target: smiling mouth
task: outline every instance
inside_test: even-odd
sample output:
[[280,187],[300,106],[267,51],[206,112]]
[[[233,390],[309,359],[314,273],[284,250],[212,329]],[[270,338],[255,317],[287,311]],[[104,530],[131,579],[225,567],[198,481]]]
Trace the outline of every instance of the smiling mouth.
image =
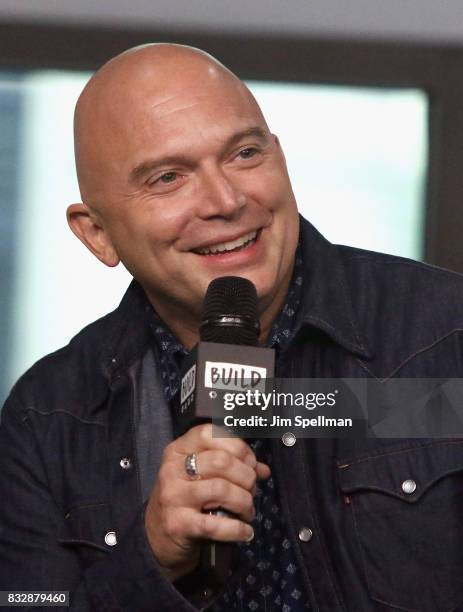
[[215,245],[194,250],[195,253],[201,255],[215,255],[234,252],[242,250],[254,243],[257,239],[258,231],[252,231],[232,241],[215,244]]

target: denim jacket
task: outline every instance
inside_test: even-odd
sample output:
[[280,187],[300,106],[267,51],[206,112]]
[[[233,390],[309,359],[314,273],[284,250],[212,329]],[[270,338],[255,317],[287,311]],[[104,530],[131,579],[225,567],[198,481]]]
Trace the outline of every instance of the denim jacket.
[[[64,348],[40,360],[15,385],[3,409],[0,430],[0,590],[70,590],[70,610],[188,612],[209,607],[212,594],[206,591],[189,601],[163,577],[146,538],[135,441],[134,402],[139,395],[134,377],[151,345],[143,290],[133,281],[117,310],[84,329]],[[298,439],[292,447],[272,439],[273,469],[308,598],[314,611],[385,612],[395,610],[430,612],[463,610],[463,440],[451,439]],[[304,294],[298,332],[280,360],[284,365],[279,376],[329,378],[462,377],[463,276],[401,258],[330,244],[307,221],[303,221]],[[412,494],[403,491],[402,485],[408,478],[417,484]]]

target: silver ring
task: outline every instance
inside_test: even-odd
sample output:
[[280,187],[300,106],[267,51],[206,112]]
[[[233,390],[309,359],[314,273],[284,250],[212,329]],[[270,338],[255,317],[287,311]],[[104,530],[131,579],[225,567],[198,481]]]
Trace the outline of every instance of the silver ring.
[[192,477],[193,477],[199,480],[200,476],[197,465],[197,453],[193,453],[187,455],[185,459],[185,469],[187,474]]

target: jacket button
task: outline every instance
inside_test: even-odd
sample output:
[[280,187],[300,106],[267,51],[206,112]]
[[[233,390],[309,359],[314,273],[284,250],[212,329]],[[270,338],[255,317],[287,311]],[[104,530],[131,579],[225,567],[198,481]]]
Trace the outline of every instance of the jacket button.
[[415,481],[411,479],[406,479],[402,484],[402,490],[405,494],[410,495],[414,493],[416,491],[417,485]]
[[125,457],[120,460],[120,465],[122,469],[126,470],[131,468],[132,466],[131,460],[129,458]]
[[300,541],[304,542],[308,542],[312,539],[313,535],[312,529],[304,527],[300,529],[298,536]]
[[115,546],[117,543],[116,533],[113,531],[109,531],[111,532],[106,533],[105,538],[104,537],[105,543],[109,546]]
[[287,447],[293,447],[296,442],[296,436],[291,432],[288,432],[284,433],[281,439],[282,439],[283,444]]

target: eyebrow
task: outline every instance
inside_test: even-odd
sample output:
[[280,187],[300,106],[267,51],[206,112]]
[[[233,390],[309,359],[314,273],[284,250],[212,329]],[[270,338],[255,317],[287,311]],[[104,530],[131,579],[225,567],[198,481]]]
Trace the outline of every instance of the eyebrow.
[[[159,167],[177,164],[186,164],[191,163],[191,160],[181,153],[177,155],[167,156],[162,158],[143,161],[132,169],[129,176],[130,183],[138,183],[145,175]],[[242,140],[249,137],[255,137],[262,141],[268,141],[268,133],[260,127],[255,126],[233,134],[224,144],[223,149],[224,151],[235,145]]]

